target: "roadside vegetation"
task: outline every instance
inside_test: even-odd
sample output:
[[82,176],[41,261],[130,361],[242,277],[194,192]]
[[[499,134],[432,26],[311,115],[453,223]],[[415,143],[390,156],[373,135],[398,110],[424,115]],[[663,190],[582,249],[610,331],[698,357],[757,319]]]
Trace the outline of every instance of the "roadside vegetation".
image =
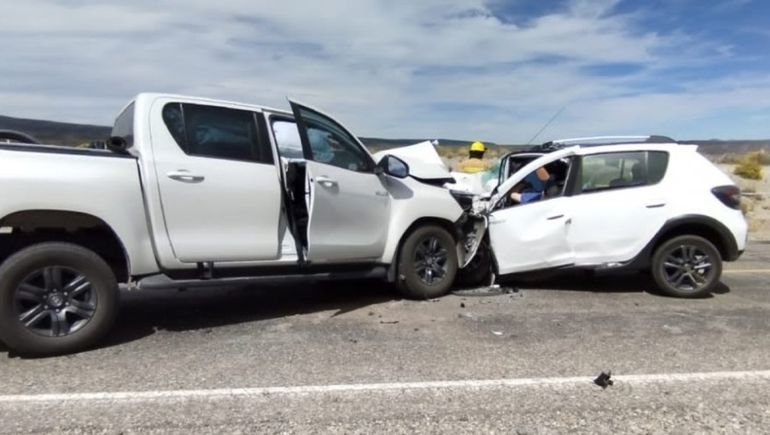
[[763,151],[754,151],[746,154],[738,161],[734,170],[734,174],[746,179],[753,180],[763,180],[763,161],[768,158]]

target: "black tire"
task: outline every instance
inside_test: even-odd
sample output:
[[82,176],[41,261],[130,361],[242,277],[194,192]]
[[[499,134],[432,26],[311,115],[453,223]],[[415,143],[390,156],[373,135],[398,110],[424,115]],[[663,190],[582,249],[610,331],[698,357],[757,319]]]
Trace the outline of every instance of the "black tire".
[[[407,236],[399,252],[396,279],[398,288],[402,295],[411,299],[427,299],[439,297],[447,294],[453,283],[457,272],[458,264],[456,242],[449,232],[439,226],[427,225],[416,229]],[[437,255],[426,254],[426,249],[431,252],[434,245],[438,248]],[[422,268],[421,260],[428,257],[432,257],[430,261],[424,260],[426,267]],[[442,271],[439,277],[438,270]]]
[[652,258],[652,276],[659,289],[667,295],[685,298],[695,298],[702,297],[711,293],[719,282],[722,270],[722,261],[720,253],[711,242],[701,237],[692,235],[686,235],[673,238],[665,242],[657,248]]
[[467,288],[473,287],[477,287],[488,284],[490,280],[492,271],[492,263],[491,252],[486,241],[483,241],[476,254],[469,264],[465,268],[459,269],[457,273],[456,282],[459,286]]
[[[114,273],[104,260],[94,252],[74,244],[51,242],[32,246],[15,253],[0,266],[0,338],[10,349],[23,356],[47,356],[77,352],[92,346],[111,328],[117,315],[119,300],[118,286]],[[27,325],[21,322],[23,315],[27,321]]]

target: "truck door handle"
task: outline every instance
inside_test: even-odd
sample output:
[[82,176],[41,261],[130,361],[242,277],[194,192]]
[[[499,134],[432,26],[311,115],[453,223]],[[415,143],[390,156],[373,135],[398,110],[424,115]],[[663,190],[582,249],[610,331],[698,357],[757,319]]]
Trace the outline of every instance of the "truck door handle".
[[317,182],[323,186],[328,188],[335,187],[339,184],[334,180],[326,176],[320,176],[316,177],[316,182]]
[[564,214],[560,214],[558,215],[552,216],[547,218],[547,220],[556,220],[564,217]]
[[650,209],[657,208],[661,208],[665,206],[667,204],[663,203],[657,203],[653,204],[650,204],[646,205],[646,208]]
[[205,180],[205,177],[201,175],[195,175],[186,170],[177,170],[179,171],[174,171],[167,173],[168,178],[178,181],[189,183],[199,183]]

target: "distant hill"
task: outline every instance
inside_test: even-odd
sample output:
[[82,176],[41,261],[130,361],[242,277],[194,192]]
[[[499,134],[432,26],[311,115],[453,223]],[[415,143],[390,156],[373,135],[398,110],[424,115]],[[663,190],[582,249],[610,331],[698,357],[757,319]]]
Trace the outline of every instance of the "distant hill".
[[[0,116],[0,130],[4,129],[21,131],[37,138],[45,143],[75,146],[97,140],[104,140],[108,138],[111,131],[111,127],[19,118]],[[714,139],[702,140],[697,139],[680,141],[683,143],[700,144],[702,153],[715,155],[731,153],[742,153],[748,151],[764,149],[770,151],[770,139],[764,140],[722,140]],[[434,138],[392,139],[361,137],[361,141],[368,147],[379,149],[384,149],[413,144],[426,140],[430,140]],[[467,147],[473,141],[448,139],[438,139],[440,145],[448,147]],[[489,145],[497,145],[491,142],[485,142]],[[522,145],[510,145],[513,147]]]
[[744,153],[748,151],[765,150],[770,151],[770,139],[766,140],[721,140],[717,139],[701,140],[687,140],[679,141],[682,143],[697,144],[704,153],[713,155],[733,153]]
[[[377,138],[361,137],[359,138],[367,147],[372,146],[380,148],[390,148],[414,144],[417,143],[428,140],[437,140],[442,146],[459,146],[466,147],[475,141],[465,140],[443,139],[430,138],[430,139],[425,138],[419,139],[387,139]],[[494,142],[484,142],[488,145],[496,145]]]

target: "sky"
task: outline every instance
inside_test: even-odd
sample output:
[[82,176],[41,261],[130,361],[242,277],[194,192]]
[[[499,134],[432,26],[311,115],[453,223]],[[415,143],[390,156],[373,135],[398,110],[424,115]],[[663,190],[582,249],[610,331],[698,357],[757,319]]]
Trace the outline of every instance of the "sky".
[[770,0],[357,0],[152,0],[108,1],[0,0],[0,115],[108,125],[127,102],[139,92],[165,92],[216,98],[287,109],[289,96],[328,112],[357,135],[396,138],[445,138],[492,141],[505,144],[526,143],[558,112],[558,116],[534,142],[567,137],[615,134],[661,134],[680,139],[745,139],[770,137]]

